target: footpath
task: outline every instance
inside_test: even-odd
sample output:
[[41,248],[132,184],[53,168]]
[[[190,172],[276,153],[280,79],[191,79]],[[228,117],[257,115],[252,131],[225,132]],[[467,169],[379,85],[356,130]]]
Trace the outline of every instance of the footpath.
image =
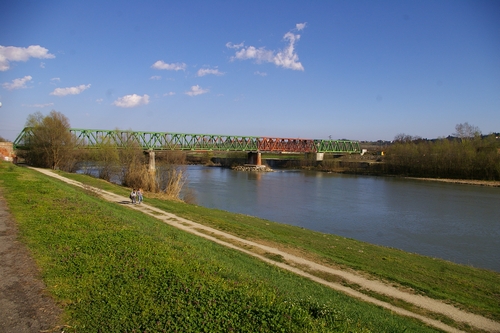
[[[47,175],[61,180],[72,185],[93,191],[105,200],[129,207],[151,216],[169,225],[228,247],[245,253],[268,263],[302,276],[361,300],[380,306],[400,315],[415,318],[431,326],[447,332],[464,332],[442,322],[417,313],[412,312],[372,297],[339,283],[330,282],[310,273],[315,272],[339,277],[349,285],[354,284],[360,286],[362,290],[372,292],[409,303],[419,308],[421,313],[432,313],[449,318],[456,322],[465,323],[475,330],[482,330],[488,332],[500,332],[500,323],[481,316],[464,311],[438,300],[400,290],[393,286],[355,273],[323,265],[309,260],[283,250],[234,236],[224,232],[177,216],[146,204],[132,205],[128,198],[106,191],[90,187],[79,182],[61,176],[49,170],[32,168]],[[268,258],[272,256],[283,258],[278,262]]]
[[46,289],[36,265],[25,245],[17,240],[18,236],[18,229],[16,223],[8,211],[7,205],[0,192],[0,333],[8,332],[25,333],[52,332],[60,331],[63,326],[57,326],[62,312],[53,299],[46,293]]

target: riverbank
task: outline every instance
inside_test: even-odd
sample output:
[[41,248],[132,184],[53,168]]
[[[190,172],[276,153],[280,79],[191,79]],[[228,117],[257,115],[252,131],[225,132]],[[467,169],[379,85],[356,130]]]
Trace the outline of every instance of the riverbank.
[[[402,282],[401,289],[415,289],[419,293],[432,294],[439,291],[439,298],[447,299],[454,303],[461,304],[465,303],[467,307],[471,307],[471,301],[455,301],[465,296],[460,294],[470,294],[471,298],[478,299],[473,307],[476,311],[488,313],[493,310],[486,310],[489,306],[478,305],[486,298],[477,294],[477,289],[484,289],[487,293],[498,293],[493,286],[498,286],[498,274],[482,270],[474,269],[441,261],[405,253],[401,251],[374,246],[332,235],[326,235],[236,214],[231,214],[227,212],[205,209],[201,207],[172,202],[146,198],[147,203],[153,206],[145,207],[146,212],[156,206],[161,211],[151,211],[151,215],[158,215],[165,211],[187,218],[191,221],[199,220],[202,225],[213,226],[218,230],[223,230],[240,238],[257,240],[258,244],[270,246],[276,249],[281,249],[286,253],[294,253],[313,261],[323,263],[346,270],[360,270],[378,279],[383,275],[387,276],[391,284],[398,280]],[[132,230],[150,230],[155,237],[163,238],[163,228],[145,217],[141,217],[135,213],[125,212],[127,216],[123,221],[118,224],[110,221],[108,215],[111,211],[100,203],[97,199],[102,196],[102,190],[109,190],[124,196],[128,195],[129,190],[82,175],[65,174],[65,176],[84,181],[88,185],[97,186],[101,190],[93,191],[82,189],[89,197],[81,197],[83,207],[73,205],[75,193],[71,188],[65,188],[59,199],[59,188],[47,188],[46,181],[32,174],[23,172],[16,175],[25,182],[30,182],[26,186],[21,183],[15,189],[18,194],[14,203],[20,207],[24,204],[28,204],[31,208],[28,215],[34,214],[39,208],[43,213],[58,214],[53,206],[48,212],[43,202],[47,199],[45,194],[40,198],[35,193],[51,193],[49,201],[53,200],[63,207],[59,214],[63,214],[66,222],[69,218],[78,218],[78,228],[86,233],[95,229],[104,231],[103,227],[110,223],[121,230],[131,230],[129,224],[135,221],[143,221]],[[85,256],[86,237],[97,237],[82,234],[78,244],[80,248],[75,259],[71,256],[71,251],[62,257],[70,259],[70,263],[80,262]],[[323,279],[337,281],[343,286],[355,287],[356,283],[350,282],[345,277],[339,279],[339,275],[328,273],[315,273],[316,269],[309,268],[308,273],[322,275]],[[169,237],[167,241],[184,250],[182,255],[191,258],[197,258],[195,262],[202,263],[206,256],[192,253],[191,245],[187,248]],[[431,280],[435,280],[438,275],[443,281],[443,285],[430,282],[430,288],[425,288],[423,283],[417,281],[421,278],[413,276],[416,271],[428,272]],[[278,263],[286,263],[290,260],[287,256],[274,252],[265,251],[260,255]],[[64,230],[54,230],[49,217],[42,215],[41,222],[55,232],[67,232]],[[86,220],[95,218],[94,209],[103,221],[93,221],[93,226],[89,229],[83,224]],[[377,273],[368,273],[374,269],[369,267],[368,262],[374,262],[374,267],[383,266],[393,269],[384,273],[384,269],[379,269]],[[121,199],[115,199],[109,208],[113,211],[112,215],[118,213],[117,208],[111,208],[118,202],[128,202]],[[402,279],[400,271],[410,271],[409,277]],[[78,211],[71,212],[64,208],[69,204]],[[131,246],[129,238],[122,238],[126,246]],[[448,290],[444,287],[447,283],[458,290]],[[85,210],[85,214],[90,216],[83,217],[78,215],[80,210]],[[270,279],[270,272],[264,272],[264,279]],[[484,278],[488,276],[492,277],[492,285]],[[467,281],[461,281],[460,276],[467,276]],[[32,192],[31,196],[26,197],[24,192]],[[120,267],[118,263],[113,263],[113,267]],[[207,244],[204,243],[203,248],[205,253]],[[126,222],[125,226],[119,227],[122,222]],[[199,230],[201,226],[197,226],[193,229]],[[304,288],[303,281],[301,285],[299,289]],[[135,210],[141,206],[133,206]],[[166,219],[172,221],[173,216]],[[228,236],[224,236],[221,240],[225,240]],[[191,263],[183,263],[189,267]],[[370,295],[373,291],[365,291]],[[85,204],[90,200],[91,205]],[[183,221],[182,225],[190,222]],[[336,247],[331,248],[332,242]],[[247,244],[244,248],[250,249]],[[415,328],[406,330],[415,331]],[[97,196],[96,200],[90,198]],[[119,246],[116,251],[121,251]],[[210,235],[214,231],[206,233]],[[449,298],[447,294],[453,294]],[[87,245],[95,244],[91,242]],[[401,325],[398,330],[402,330]],[[468,283],[472,284],[469,288]]]
[[500,181],[490,181],[474,180],[456,179],[452,179],[430,178],[425,178],[409,177],[405,177],[403,178],[409,179],[427,181],[441,182],[448,183],[458,184],[469,185],[481,186],[494,187],[500,187]]

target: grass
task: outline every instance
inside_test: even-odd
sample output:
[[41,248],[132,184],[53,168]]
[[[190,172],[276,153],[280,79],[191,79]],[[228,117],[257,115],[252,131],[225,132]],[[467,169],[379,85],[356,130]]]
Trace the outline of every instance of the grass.
[[[358,270],[413,290],[417,293],[452,303],[463,309],[500,321],[500,273],[441,260],[399,250],[370,244],[339,236],[312,231],[298,227],[281,224],[249,216],[177,202],[146,198],[147,203],[180,216],[230,233],[248,239],[298,251],[322,263]],[[63,174],[68,177],[116,193],[126,195],[127,189],[87,176],[75,174]]]
[[141,213],[116,204],[105,202],[86,190],[73,187],[30,170],[0,163],[0,189],[20,228],[20,237],[33,254],[49,291],[65,310],[66,331],[83,332],[217,332],[221,331],[266,332],[398,332],[408,331],[429,332],[435,331],[414,320],[400,317],[374,306],[359,301],[245,255],[173,228]]

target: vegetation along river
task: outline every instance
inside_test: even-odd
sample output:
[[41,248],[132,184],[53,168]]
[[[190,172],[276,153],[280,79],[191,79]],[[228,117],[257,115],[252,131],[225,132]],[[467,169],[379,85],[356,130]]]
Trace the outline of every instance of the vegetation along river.
[[227,169],[198,166],[188,166],[189,189],[195,190],[197,205],[255,216],[266,219],[390,247],[500,272],[500,188],[454,184],[397,178],[347,175],[309,171],[281,171],[266,173],[238,172]]

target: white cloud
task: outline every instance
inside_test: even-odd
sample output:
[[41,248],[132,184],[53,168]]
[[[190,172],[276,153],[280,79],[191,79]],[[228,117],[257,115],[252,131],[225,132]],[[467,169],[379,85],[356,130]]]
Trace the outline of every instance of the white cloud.
[[242,60],[253,59],[255,59],[257,63],[268,62],[272,62],[273,56],[274,51],[267,50],[263,47],[262,47],[258,49],[253,46],[249,46],[249,47],[241,49],[242,50],[237,51],[234,58]]
[[81,85],[74,87],[60,88],[56,88],[52,93],[51,91],[50,95],[60,96],[73,95],[79,94],[85,90],[89,88],[90,88],[91,84],[87,84],[89,85]]
[[257,71],[253,73],[256,75],[263,76],[267,76],[267,74],[268,73],[264,72]]
[[7,82],[2,84],[3,88],[7,89],[8,90],[22,89],[27,88],[26,83],[32,80],[32,77],[30,76],[24,76],[26,77],[14,79],[11,84]]
[[45,63],[43,62],[41,62],[40,65],[41,68],[45,68]]
[[300,35],[296,35],[289,32],[283,38],[290,41],[289,45],[283,50],[277,53],[273,60],[275,65],[294,70],[304,70],[303,66],[298,60],[298,55],[294,51],[294,45],[297,40],[300,39]]
[[[232,60],[237,59],[242,60],[253,59],[258,63],[262,63],[266,62],[273,63],[277,66],[288,69],[304,71],[304,68],[300,62],[298,56],[295,52],[295,43],[300,39],[300,35],[288,32],[284,35],[284,39],[290,43],[282,50],[277,51],[266,50],[265,47],[257,48],[253,46],[244,47],[243,44],[234,45],[230,43],[225,44],[229,48],[239,49],[231,59]],[[305,29],[306,23],[296,24],[297,30]]]
[[241,48],[245,45],[244,44],[243,42],[239,44],[234,44],[230,42],[226,43],[226,45],[227,48],[237,49]]
[[131,94],[133,95],[127,95],[117,99],[117,100],[113,102],[114,105],[119,107],[128,108],[136,107],[142,105],[147,105],[149,102],[149,96],[146,94],[142,96],[140,96],[136,94]]
[[296,24],[296,29],[299,31],[303,30],[306,26],[306,22],[302,23],[300,23]]
[[28,107],[41,108],[50,107],[54,105],[54,103],[47,103],[43,104],[39,104],[27,105],[23,104],[22,106]]
[[206,68],[208,69],[199,69],[197,73],[197,76],[201,77],[207,75],[211,74],[219,76],[226,74],[225,73],[221,72],[217,69],[210,69]]
[[161,80],[161,76],[152,76],[151,75],[150,80]]
[[56,57],[52,54],[48,53],[48,49],[42,47],[38,45],[32,45],[26,48],[21,47],[7,46],[0,46],[0,71],[5,71],[10,69],[10,62],[15,61],[21,61],[25,62],[31,58],[45,59],[54,58]]
[[51,81],[55,81],[60,82],[61,79],[57,77],[53,78],[52,77]]
[[96,101],[99,105],[100,104],[103,102],[103,98],[99,98],[101,99],[97,99]]
[[185,63],[174,63],[168,64],[161,60],[156,61],[151,67],[155,69],[162,70],[174,70],[176,71],[181,70],[185,70],[187,66]]
[[202,94],[208,93],[210,91],[207,89],[203,89],[198,85],[194,86],[192,86],[190,91],[184,93],[190,96],[196,96]]
[[175,92],[167,92],[169,93],[164,93],[163,96],[172,96],[176,94]]

